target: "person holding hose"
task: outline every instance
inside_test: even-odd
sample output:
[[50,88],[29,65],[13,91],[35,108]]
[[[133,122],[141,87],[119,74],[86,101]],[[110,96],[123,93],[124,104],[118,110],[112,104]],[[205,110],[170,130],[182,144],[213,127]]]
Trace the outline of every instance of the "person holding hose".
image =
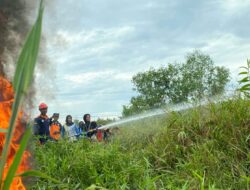
[[91,139],[94,140],[96,139],[97,127],[97,123],[95,122],[91,122],[91,116],[90,114],[86,114],[83,116],[83,120],[84,121],[80,122],[79,126],[85,134],[86,137]]

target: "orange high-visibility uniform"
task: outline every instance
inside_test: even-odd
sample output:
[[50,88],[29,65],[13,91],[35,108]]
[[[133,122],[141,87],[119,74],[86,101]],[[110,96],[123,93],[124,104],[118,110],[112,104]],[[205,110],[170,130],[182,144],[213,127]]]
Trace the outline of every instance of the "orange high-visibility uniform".
[[51,138],[53,138],[55,140],[59,140],[61,135],[61,127],[60,123],[52,123],[50,126],[50,134]]

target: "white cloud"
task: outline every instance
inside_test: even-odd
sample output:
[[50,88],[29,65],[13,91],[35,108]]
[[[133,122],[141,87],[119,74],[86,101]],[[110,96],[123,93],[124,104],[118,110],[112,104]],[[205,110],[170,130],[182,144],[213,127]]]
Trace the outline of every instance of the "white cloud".
[[123,80],[129,82],[132,78],[133,74],[131,73],[116,73],[113,77],[114,79],[119,80]]
[[206,45],[201,49],[211,55],[215,60],[216,65],[221,65],[225,66],[230,69],[233,74],[234,75],[238,73],[238,68],[243,65],[244,65],[246,61],[250,56],[250,51],[249,53],[250,45],[250,41],[247,42],[246,40],[230,33],[218,33],[206,39]]
[[125,36],[134,31],[134,27],[130,26],[121,26],[123,27],[105,28],[86,29],[79,32],[72,32],[69,30],[60,30],[56,32],[56,36],[53,39],[52,43],[57,46],[60,47],[71,46],[76,44],[83,44],[84,46],[93,44],[94,43],[106,42],[112,40],[116,40]]
[[121,71],[109,70],[105,70],[107,71],[102,71],[86,72],[74,75],[68,75],[64,76],[64,79],[70,81],[79,85],[83,85],[92,84],[90,83],[97,80],[101,81],[109,79],[110,80],[118,80],[125,81],[129,82],[132,78],[132,74],[130,73],[122,73]]
[[230,15],[235,14],[241,13],[242,10],[246,10],[249,11],[250,5],[250,1],[248,0],[217,0],[217,1],[223,10],[227,12],[226,13]]
[[75,75],[67,75],[63,78],[66,80],[68,80],[74,83],[81,84],[87,84],[94,80],[107,77],[108,76],[110,76],[111,72],[109,71],[98,71],[96,72],[91,72],[83,73]]

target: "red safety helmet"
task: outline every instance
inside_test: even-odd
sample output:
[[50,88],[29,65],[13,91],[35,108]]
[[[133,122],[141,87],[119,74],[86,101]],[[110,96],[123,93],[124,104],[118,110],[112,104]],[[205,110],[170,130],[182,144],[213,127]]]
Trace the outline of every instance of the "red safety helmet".
[[48,108],[48,107],[45,103],[41,103],[39,106],[39,110]]

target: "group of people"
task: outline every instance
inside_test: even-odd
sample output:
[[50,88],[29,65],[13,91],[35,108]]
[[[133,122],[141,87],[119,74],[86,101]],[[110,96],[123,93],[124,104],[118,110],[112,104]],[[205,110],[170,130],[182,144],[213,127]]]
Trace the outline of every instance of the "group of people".
[[[91,115],[86,113],[83,117],[83,121],[81,121],[77,124],[78,123],[73,122],[73,119],[71,115],[67,115],[66,118],[65,123],[63,126],[59,121],[59,113],[54,113],[52,117],[48,117],[47,115],[48,107],[45,103],[41,103],[39,106],[40,115],[39,116],[35,118],[34,122],[33,131],[34,135],[38,137],[40,144],[44,144],[45,143],[49,140],[57,141],[61,138],[69,139],[71,141],[75,141],[81,138],[88,138],[92,140],[98,139],[99,140],[102,138],[103,134],[99,131],[97,129],[98,127],[96,122],[92,122],[91,119]],[[104,133],[104,139],[106,135],[107,136],[108,131],[106,129]]]

